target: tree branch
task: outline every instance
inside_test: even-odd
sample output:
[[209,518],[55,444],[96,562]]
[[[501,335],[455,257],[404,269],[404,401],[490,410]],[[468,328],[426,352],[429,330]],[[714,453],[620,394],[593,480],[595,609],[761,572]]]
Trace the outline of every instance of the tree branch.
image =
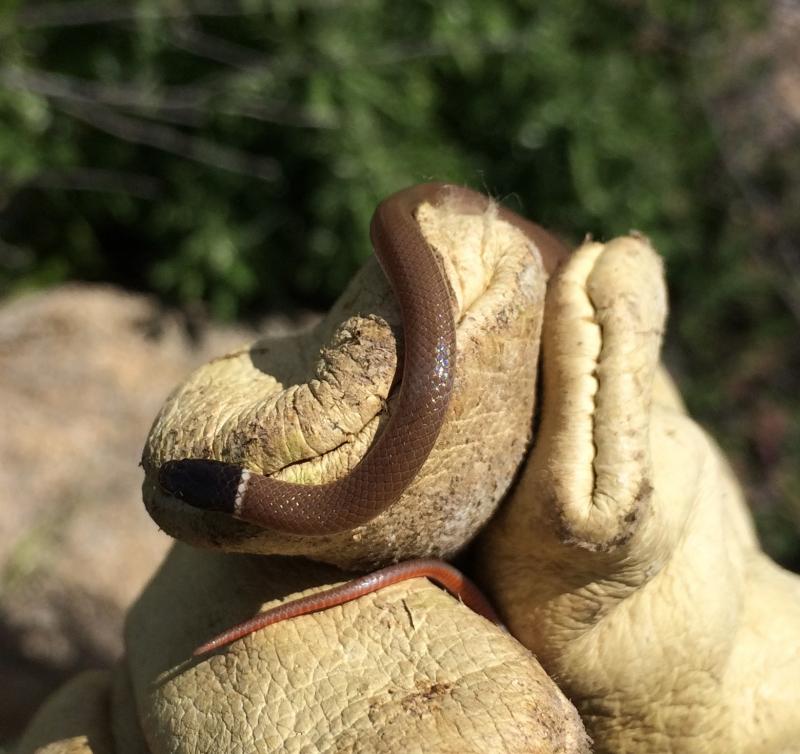
[[94,128],[126,141],[147,146],[209,166],[271,182],[277,180],[281,174],[281,167],[277,160],[225,146],[201,137],[191,136],[173,128],[118,114],[111,110],[97,106],[81,108],[62,102],[55,107]]
[[157,200],[161,194],[160,182],[152,177],[140,174],[93,168],[77,167],[61,171],[52,170],[44,171],[24,183],[26,187],[36,188],[123,194],[146,200]]
[[[14,19],[19,29],[27,30],[54,27],[75,27],[141,20],[156,20],[172,18],[215,17],[235,17],[264,14],[265,9],[260,9],[232,0],[199,0],[185,5],[163,3],[159,8],[138,8],[130,2],[114,3],[103,0],[79,0],[71,3],[58,2],[30,5],[22,9]],[[296,0],[295,6],[305,9],[332,9],[348,4],[348,0]]]

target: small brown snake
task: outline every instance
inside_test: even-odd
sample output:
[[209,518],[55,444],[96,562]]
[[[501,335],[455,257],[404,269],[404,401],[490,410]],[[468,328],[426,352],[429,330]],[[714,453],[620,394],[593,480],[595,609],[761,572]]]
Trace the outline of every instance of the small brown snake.
[[[223,512],[265,528],[296,535],[322,535],[348,530],[372,520],[398,499],[425,462],[441,430],[452,390],[456,357],[456,330],[452,310],[450,286],[438,256],[424,238],[414,214],[423,202],[438,206],[446,196],[459,210],[472,215],[486,212],[491,200],[467,188],[428,182],[400,191],[380,203],[373,216],[370,233],[375,252],[399,302],[404,330],[403,372],[398,396],[389,422],[360,462],[343,478],[315,486],[280,481],[228,462],[194,458],[167,461],[159,468],[159,484],[165,492],[195,507]],[[206,651],[279,620],[336,605],[399,580],[421,576],[433,578],[491,620],[496,616],[475,587],[447,564],[427,560],[396,564],[344,585],[271,610],[235,628],[200,649]],[[497,207],[497,217],[519,228],[537,247],[549,272],[567,254],[564,245],[547,231],[502,207]]]
[[425,577],[439,584],[474,611],[494,623],[503,625],[491,605],[476,586],[459,571],[443,561],[434,559],[422,559],[398,563],[357,578],[335,587],[282,604],[262,612],[213,638],[196,649],[193,654],[198,657],[275,623],[340,605],[404,580]]

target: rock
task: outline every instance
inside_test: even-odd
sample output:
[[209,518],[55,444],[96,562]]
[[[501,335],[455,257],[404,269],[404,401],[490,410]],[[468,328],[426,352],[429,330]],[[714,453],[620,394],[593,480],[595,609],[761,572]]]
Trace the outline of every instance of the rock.
[[[141,503],[140,451],[153,417],[171,389],[195,366],[253,337],[245,328],[209,327],[193,340],[180,317],[165,312],[151,299],[104,286],[70,285],[8,301],[0,309],[0,450],[0,587],[2,598],[0,616],[0,742],[20,729],[43,698],[65,679],[83,669],[109,666],[122,650],[122,619],[129,605],[157,567],[170,542],[147,515]],[[272,321],[266,329],[278,332],[285,324]]]

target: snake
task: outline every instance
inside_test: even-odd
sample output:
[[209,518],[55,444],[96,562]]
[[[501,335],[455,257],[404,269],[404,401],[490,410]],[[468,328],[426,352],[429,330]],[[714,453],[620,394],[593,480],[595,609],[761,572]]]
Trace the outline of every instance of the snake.
[[[318,536],[350,530],[371,521],[397,501],[417,475],[434,446],[444,422],[453,389],[456,363],[456,326],[453,311],[453,294],[441,259],[421,231],[415,212],[424,203],[439,207],[446,200],[458,211],[476,215],[487,211],[493,201],[482,194],[460,186],[436,182],[417,185],[401,190],[381,202],[374,212],[369,229],[374,252],[399,304],[403,333],[402,371],[397,399],[387,423],[363,457],[344,477],[322,484],[299,484],[276,479],[234,463],[202,458],[169,459],[158,468],[158,483],[164,492],[198,509],[222,512],[266,529],[293,535]],[[497,618],[475,586],[462,576],[456,577],[442,561],[420,560],[395,564],[353,582],[287,604],[293,609],[256,615],[243,635],[240,626],[230,630],[218,646],[274,622],[339,604],[403,579],[426,576],[438,582],[490,620]],[[497,204],[497,217],[517,227],[536,245],[549,272],[567,252],[561,241],[534,223]]]
[[276,623],[341,605],[405,580],[424,577],[438,584],[473,611],[502,628],[502,621],[490,603],[477,586],[459,570],[444,561],[432,558],[413,560],[397,563],[356,578],[344,583],[270,608],[212,638],[194,650],[193,655],[199,657]]

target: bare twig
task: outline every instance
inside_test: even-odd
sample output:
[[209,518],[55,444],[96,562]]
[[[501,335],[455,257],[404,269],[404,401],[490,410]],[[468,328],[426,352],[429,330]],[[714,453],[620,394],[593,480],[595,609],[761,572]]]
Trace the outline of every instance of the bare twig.
[[[771,202],[738,166],[735,159],[730,153],[725,137],[720,133],[713,109],[707,102],[703,102],[707,120],[717,143],[722,165],[730,181],[742,198],[754,217],[769,212],[771,208]],[[773,275],[776,290],[794,319],[800,324],[800,248],[788,238],[782,237],[773,241],[773,252],[788,275]],[[756,262],[767,270],[774,271],[774,263],[766,257],[763,249],[756,248],[750,251]]]
[[[761,32],[735,48],[735,54],[729,55],[725,68],[740,88],[743,81],[750,81],[746,90],[732,89],[723,95],[719,91],[713,100],[701,91],[698,97],[718,150],[722,167],[754,223],[769,217],[768,226],[756,239],[756,247],[750,250],[752,259],[769,275],[775,290],[794,319],[800,324],[800,244],[796,238],[790,237],[785,222],[780,233],[776,233],[774,219],[779,198],[770,196],[752,175],[764,161],[764,155],[797,141],[800,122],[776,95],[775,78],[787,66],[793,69],[795,77],[800,70],[800,60],[797,56],[796,31],[800,26],[800,8],[794,0],[773,0],[770,4],[770,22]],[[744,78],[753,68],[755,62],[761,74],[753,81]]]
[[100,0],[85,0],[71,3],[58,2],[30,5],[19,12],[15,19],[19,28],[28,29],[55,27],[74,27],[134,20],[184,17],[201,15],[216,16],[240,16],[248,13],[237,2],[227,2],[203,3],[204,7],[170,4],[160,8],[138,8],[132,3],[113,3]]
[[42,172],[26,182],[26,187],[123,194],[146,200],[157,200],[160,195],[160,182],[152,177],[140,174],[102,169],[80,167],[61,171],[51,170]]
[[280,164],[274,159],[239,150],[199,137],[188,135],[176,129],[135,118],[121,115],[109,109],[96,106],[81,108],[62,102],[57,107],[74,118],[96,129],[103,131],[126,141],[151,147],[213,167],[271,182],[277,180],[281,174]]
[[207,33],[194,24],[193,19],[189,18],[171,24],[169,28],[172,44],[180,49],[208,60],[242,70],[250,70],[255,65],[263,65],[265,56],[253,49]]
[[[165,106],[161,98],[153,92],[136,86],[109,84],[48,72],[36,71],[13,66],[5,66],[0,69],[0,83],[11,89],[30,91],[43,95],[90,105],[102,104],[127,108],[158,110]],[[178,88],[166,92],[169,102],[168,109],[179,109],[198,107],[198,98],[196,93],[190,93]]]
[[253,101],[234,104],[226,102],[210,103],[217,90],[225,90],[221,82],[205,89],[197,86],[164,87],[156,91],[131,85],[109,84],[47,72],[27,70],[12,66],[0,67],[0,86],[19,91],[29,91],[46,97],[93,106],[109,106],[130,110],[170,123],[191,126],[200,126],[208,114],[214,112],[233,117],[240,117],[294,127],[327,129],[337,126],[334,119],[321,117],[287,103],[261,103]]
[[[764,138],[766,127],[757,121],[761,133],[755,134],[746,132],[735,138],[724,132],[715,104],[702,94],[699,98],[708,124],[717,146],[722,166],[730,182],[740,196],[753,218],[773,216],[775,211],[775,201],[750,177],[751,169],[746,165],[753,160],[752,155],[742,156],[742,145],[757,143]],[[768,233],[769,238],[757,240],[757,246],[751,250],[751,255],[758,265],[769,273],[776,291],[795,320],[800,324],[800,245],[786,235],[776,237],[774,233]],[[755,96],[748,105],[749,115],[746,122],[752,128],[752,113],[768,112],[773,118],[783,116],[780,140],[783,144],[798,133],[798,124],[779,108],[775,108],[770,96],[772,87],[762,79],[754,85]],[[783,6],[780,1],[775,4],[775,10]],[[766,46],[772,56],[772,46]],[[773,128],[773,138],[779,129]]]
[[[201,17],[233,17],[258,15],[269,10],[268,6],[258,9],[243,3],[230,0],[199,0],[183,5],[176,3],[164,3],[159,7],[144,8],[135,6],[132,2],[115,3],[104,0],[79,0],[71,3],[58,2],[29,5],[16,14],[15,20],[18,28],[25,30],[55,27],[74,27],[114,23],[127,21]],[[347,4],[347,0],[301,0],[297,5],[305,9],[331,9]]]

